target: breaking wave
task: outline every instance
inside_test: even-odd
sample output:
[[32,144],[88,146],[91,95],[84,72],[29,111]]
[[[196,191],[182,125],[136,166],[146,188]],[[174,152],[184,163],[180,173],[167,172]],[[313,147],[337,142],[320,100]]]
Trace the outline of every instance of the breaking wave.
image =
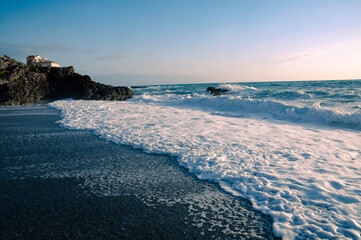
[[234,97],[230,96],[222,97],[211,97],[203,95],[195,95],[182,98],[178,98],[171,94],[167,96],[153,96],[147,95],[141,96],[142,100],[148,102],[155,102],[178,107],[194,108],[205,111],[214,111],[218,114],[222,115],[223,114],[231,115],[235,117],[243,117],[247,114],[262,114],[266,116],[281,120],[308,123],[315,123],[354,129],[361,129],[361,109],[356,109],[350,112],[340,109],[321,106],[321,102],[316,102],[309,106],[304,106],[304,107],[288,104],[275,100],[264,100],[244,98],[238,96]]

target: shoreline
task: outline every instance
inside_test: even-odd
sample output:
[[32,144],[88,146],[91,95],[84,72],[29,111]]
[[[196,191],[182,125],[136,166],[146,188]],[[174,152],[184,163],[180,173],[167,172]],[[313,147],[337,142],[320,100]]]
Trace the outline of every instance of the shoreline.
[[232,196],[224,191],[215,183],[198,179],[184,168],[180,166],[174,157],[145,153],[140,150],[106,141],[88,131],[71,130],[59,126],[54,122],[60,119],[60,111],[43,104],[0,108],[0,131],[2,136],[0,153],[4,158],[1,164],[0,210],[3,214],[0,221],[0,229],[3,229],[1,239],[41,238],[42,237],[58,239],[67,237],[73,239],[97,239],[101,238],[112,239],[232,239],[236,238],[269,239],[276,239],[272,233],[272,218],[254,210],[249,201],[243,198]]

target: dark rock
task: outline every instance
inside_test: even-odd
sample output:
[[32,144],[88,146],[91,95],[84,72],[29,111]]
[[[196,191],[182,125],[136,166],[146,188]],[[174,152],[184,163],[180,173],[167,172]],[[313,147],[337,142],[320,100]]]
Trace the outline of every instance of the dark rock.
[[230,92],[228,91],[230,90],[225,89],[212,87],[208,87],[207,90],[209,92],[214,95],[224,95]]
[[13,59],[6,57],[0,57],[0,105],[19,105],[35,103],[45,100],[52,100],[68,98],[88,100],[125,100],[135,95],[129,87],[115,87],[93,82],[89,76],[75,73],[73,67],[51,68],[46,68],[30,65],[27,66]]
[[141,88],[147,88],[147,86],[131,86],[132,89]]

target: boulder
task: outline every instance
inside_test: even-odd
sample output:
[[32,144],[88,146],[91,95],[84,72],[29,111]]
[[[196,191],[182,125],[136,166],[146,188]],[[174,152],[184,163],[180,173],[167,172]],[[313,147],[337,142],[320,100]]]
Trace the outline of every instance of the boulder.
[[221,88],[209,87],[208,86],[207,91],[214,95],[224,95],[230,92],[229,91],[229,90]]

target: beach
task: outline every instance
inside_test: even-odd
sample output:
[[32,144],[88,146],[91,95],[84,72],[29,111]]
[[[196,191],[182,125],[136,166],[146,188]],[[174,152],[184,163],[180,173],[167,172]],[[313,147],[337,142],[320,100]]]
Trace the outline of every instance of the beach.
[[0,12],[1,41],[0,50],[0,239],[255,239],[310,240],[334,239],[361,240],[361,60],[360,1],[89,1],[2,1]]
[[[361,238],[360,179],[360,130],[361,124],[360,111],[361,81],[347,81],[279,82],[218,84],[213,86],[228,91],[226,95],[214,96],[205,90],[213,84],[188,84],[151,86],[134,89],[136,96],[126,101],[88,101],[67,99],[53,102],[49,105],[61,111],[61,120],[56,122],[65,128],[88,131],[102,139],[118,144],[130,146],[148,153],[169,155],[175,158],[177,163],[199,179],[215,183],[226,192],[235,197],[242,197],[248,199],[255,210],[272,217],[272,230],[275,235],[287,239],[357,239]],[[56,177],[79,177],[84,178],[91,191],[101,195],[113,196],[117,194],[120,176],[128,176],[131,180],[136,175],[125,172],[115,175],[110,170],[106,178],[96,172],[74,171],[54,172],[47,176]],[[142,197],[168,203],[169,196],[164,196],[163,191],[151,191],[140,182]],[[188,202],[192,205],[194,196],[184,198],[177,195],[172,195],[176,202]],[[167,173],[167,183],[178,189],[179,181]],[[144,179],[141,173],[136,181]],[[238,232],[232,230],[228,233]]]
[[0,172],[0,239],[275,239],[272,230],[272,218],[254,210],[250,202],[244,198],[232,196],[221,189],[218,184],[208,181],[199,180],[178,164],[177,159],[168,155],[149,154],[133,148],[101,139],[90,131],[72,130],[61,127],[56,122],[60,117],[60,112],[46,104],[14,107],[0,107],[0,153],[1,159]]

